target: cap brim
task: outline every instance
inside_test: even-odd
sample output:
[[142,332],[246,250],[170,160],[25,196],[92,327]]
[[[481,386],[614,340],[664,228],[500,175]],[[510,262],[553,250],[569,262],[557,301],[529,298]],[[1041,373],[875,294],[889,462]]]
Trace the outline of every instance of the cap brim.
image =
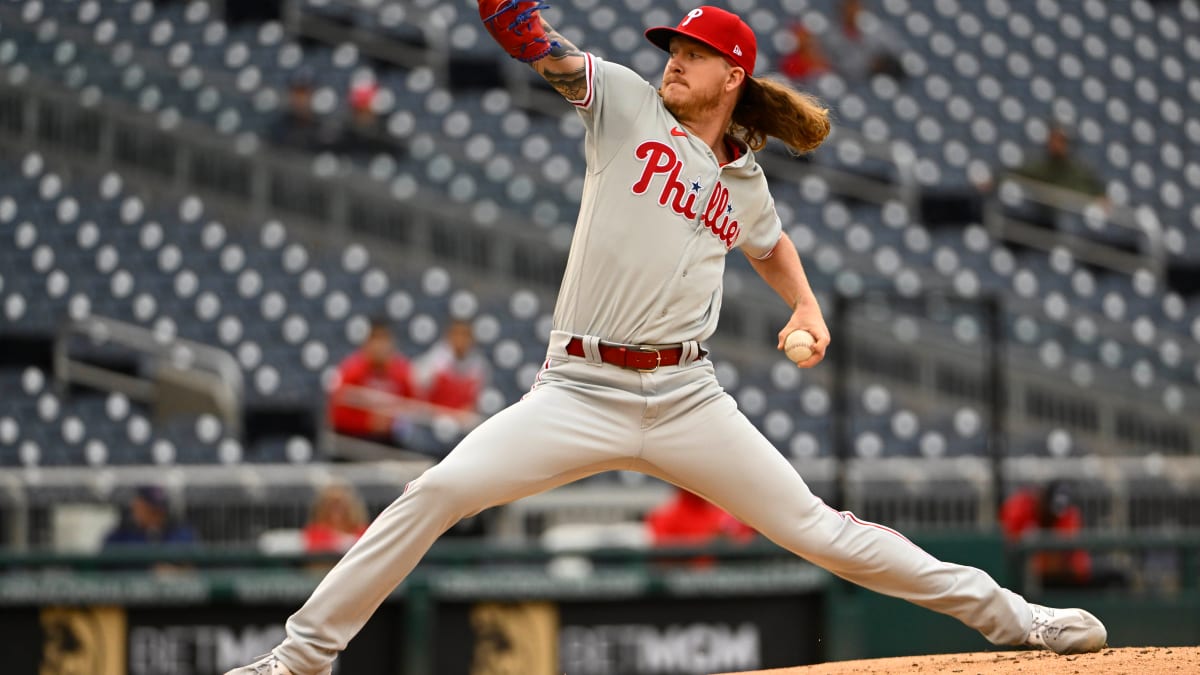
[[666,52],[670,51],[669,43],[672,37],[679,36],[694,40],[710,47],[733,65],[744,69],[744,67],[738,64],[725,54],[722,48],[701,37],[680,31],[673,27],[661,26],[647,29],[643,35],[653,44]]
[[664,51],[669,51],[669,43],[671,38],[677,35],[685,35],[673,27],[663,26],[648,28],[643,34],[650,42]]

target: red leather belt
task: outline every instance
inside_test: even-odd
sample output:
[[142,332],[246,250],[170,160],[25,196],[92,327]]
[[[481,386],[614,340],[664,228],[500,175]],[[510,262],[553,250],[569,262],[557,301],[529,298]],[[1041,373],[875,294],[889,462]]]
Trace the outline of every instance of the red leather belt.
[[[683,350],[681,346],[662,347],[660,348],[612,345],[600,343],[599,348],[600,357],[603,362],[623,368],[644,372],[652,372],[663,366],[673,366],[680,362]],[[566,351],[570,356],[585,357],[583,342],[580,338],[572,337],[567,344]]]

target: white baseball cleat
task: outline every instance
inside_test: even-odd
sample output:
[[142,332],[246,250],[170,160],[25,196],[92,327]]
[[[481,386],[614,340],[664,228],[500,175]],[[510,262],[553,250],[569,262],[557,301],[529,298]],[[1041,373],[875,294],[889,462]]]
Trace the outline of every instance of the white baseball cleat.
[[225,675],[293,675],[292,671],[278,660],[273,654],[268,653],[251,664],[228,671]]
[[1106,646],[1107,632],[1103,624],[1091,613],[1077,608],[1059,609],[1028,603],[1033,615],[1032,627],[1025,641],[1026,645],[1050,650],[1061,655],[1097,652]]

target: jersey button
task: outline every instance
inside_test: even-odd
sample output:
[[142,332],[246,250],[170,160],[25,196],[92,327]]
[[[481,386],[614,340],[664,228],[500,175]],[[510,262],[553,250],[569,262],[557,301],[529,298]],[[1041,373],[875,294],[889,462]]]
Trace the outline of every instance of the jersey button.
[[686,278],[688,276],[688,272],[686,271],[685,270],[682,274],[682,277]]

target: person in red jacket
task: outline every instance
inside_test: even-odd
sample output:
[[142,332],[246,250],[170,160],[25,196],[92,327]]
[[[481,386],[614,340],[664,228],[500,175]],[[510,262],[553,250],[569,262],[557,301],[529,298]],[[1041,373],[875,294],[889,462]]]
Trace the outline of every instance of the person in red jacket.
[[425,400],[435,405],[460,411],[475,412],[480,392],[486,387],[490,377],[490,364],[476,347],[473,330],[470,323],[461,319],[454,319],[447,326],[444,337],[414,362],[414,370]]
[[[1061,481],[1051,481],[1043,489],[1027,488],[1016,491],[1006,499],[1001,508],[1000,519],[1005,536],[1011,541],[1017,541],[1028,532],[1041,530],[1065,537],[1071,537],[1082,531],[1083,519],[1079,507],[1073,504],[1066,484]],[[1035,571],[1045,586],[1078,586],[1091,584],[1092,578],[1092,559],[1088,552],[1083,550],[1040,551],[1031,559]]]
[[[348,356],[339,366],[329,399],[329,413],[334,430],[338,433],[386,443],[394,443],[402,429],[394,413],[396,397],[407,399],[415,397],[415,390],[409,361],[397,351],[390,328],[382,320],[374,320],[367,338],[359,350]],[[380,392],[374,397],[371,392]]]
[[790,79],[794,81],[802,81],[815,78],[830,71],[830,66],[821,49],[818,39],[813,35],[801,24],[794,24],[791,29],[796,45],[794,49],[782,57],[779,64],[780,71]]
[[365,530],[369,522],[364,503],[350,484],[332,483],[322,489],[313,504],[308,522],[302,531],[305,551],[311,553],[344,553],[355,543]]
[[726,536],[736,542],[747,542],[755,536],[755,531],[715,505],[687,490],[677,488],[671,500],[657,507],[647,515],[645,520],[655,545],[701,545]]

